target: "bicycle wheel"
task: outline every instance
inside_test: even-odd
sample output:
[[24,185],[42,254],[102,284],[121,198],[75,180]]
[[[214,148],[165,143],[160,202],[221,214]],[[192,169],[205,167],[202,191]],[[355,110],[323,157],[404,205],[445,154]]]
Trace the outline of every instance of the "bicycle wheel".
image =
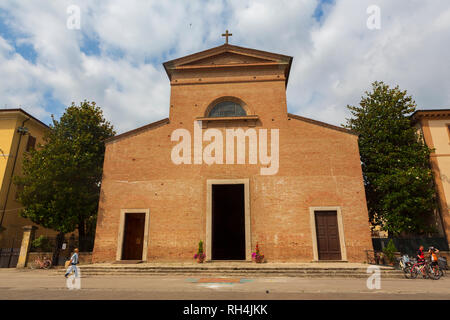
[[403,270],[403,271],[405,274],[405,278],[407,279],[411,279],[411,267],[406,266]]
[[47,260],[45,262],[44,260],[43,267],[45,269],[49,269],[53,266],[52,265],[51,261]]
[[412,267],[410,270],[410,277],[408,278],[412,279],[416,279],[419,273],[419,269],[418,271],[417,267]]
[[36,261],[32,261],[29,266],[31,270],[32,269],[39,269],[39,263]]
[[438,268],[430,268],[430,270],[429,275],[431,279],[435,280],[439,280],[441,278],[442,274],[441,270]]
[[421,271],[423,279],[427,279],[431,277],[431,272],[430,272],[428,267],[425,266]]

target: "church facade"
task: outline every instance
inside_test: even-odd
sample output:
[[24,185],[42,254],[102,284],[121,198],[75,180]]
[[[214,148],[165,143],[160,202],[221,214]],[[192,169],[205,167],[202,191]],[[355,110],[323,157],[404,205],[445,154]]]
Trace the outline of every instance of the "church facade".
[[251,260],[256,243],[269,262],[349,261],[362,263],[366,258],[365,250],[372,248],[364,188],[359,155],[357,135],[343,128],[288,113],[286,101],[286,93],[292,57],[226,44],[164,63],[171,86],[169,118],[161,120],[111,138],[106,143],[106,150],[93,258],[93,262],[109,262],[119,260],[162,261],[192,261],[200,240],[204,241],[206,260]]

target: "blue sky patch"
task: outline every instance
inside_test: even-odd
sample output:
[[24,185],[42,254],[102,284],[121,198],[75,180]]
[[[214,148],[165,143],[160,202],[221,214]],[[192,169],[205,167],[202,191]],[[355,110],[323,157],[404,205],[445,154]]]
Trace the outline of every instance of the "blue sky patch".
[[84,53],[88,56],[98,56],[101,54],[100,43],[98,37],[94,36],[88,36],[87,34],[83,34],[83,37],[80,46],[80,51]]
[[[65,109],[68,105],[67,106],[53,96],[53,94],[52,90],[48,90],[44,93],[43,97],[44,101],[43,105],[44,109],[54,115],[56,119],[60,119],[59,118],[63,113]],[[50,123],[51,119],[49,116],[48,118],[42,119],[41,120],[46,123]]]
[[319,2],[317,6],[313,15],[314,19],[315,17],[317,21],[320,21],[322,18],[324,14],[325,7],[329,5],[333,5],[335,2],[335,0],[319,0]]
[[26,60],[34,64],[35,64],[38,55],[33,46],[25,40],[29,37],[27,35],[19,33],[8,24],[8,16],[4,10],[0,10],[0,36],[6,40],[14,49],[15,53],[19,54]]

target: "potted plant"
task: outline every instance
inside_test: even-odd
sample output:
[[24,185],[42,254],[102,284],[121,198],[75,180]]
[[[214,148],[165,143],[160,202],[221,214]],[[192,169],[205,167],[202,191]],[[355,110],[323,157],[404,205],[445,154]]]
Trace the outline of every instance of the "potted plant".
[[194,259],[197,259],[198,264],[199,263],[203,263],[206,257],[206,256],[203,251],[203,242],[201,239],[199,242],[198,249],[197,253],[194,255]]
[[395,262],[395,253],[397,252],[397,248],[395,246],[393,239],[390,239],[390,240],[385,248],[383,248],[383,252],[386,259],[388,263],[392,266],[394,266]]
[[252,259],[257,263],[263,263],[264,261],[264,254],[263,256],[260,252],[258,243],[257,242],[255,252],[252,253]]

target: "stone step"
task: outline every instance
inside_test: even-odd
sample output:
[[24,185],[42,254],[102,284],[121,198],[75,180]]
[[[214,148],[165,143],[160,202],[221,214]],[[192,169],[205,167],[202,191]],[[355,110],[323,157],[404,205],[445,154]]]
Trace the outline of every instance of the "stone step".
[[[369,276],[364,268],[231,268],[219,267],[215,268],[187,267],[119,267],[121,268],[111,267],[86,266],[81,268],[82,276],[138,276],[161,275],[168,275],[199,276],[203,275],[226,276],[284,276],[301,277],[316,278],[323,277],[366,278]],[[381,276],[387,278],[404,278],[403,272],[399,270],[389,269],[381,269]],[[54,273],[62,274],[63,270]]]
[[[366,270],[362,271],[333,270],[320,270],[315,271],[311,270],[99,270],[85,269],[81,268],[82,272],[87,273],[125,273],[123,274],[132,273],[143,273],[147,274],[168,273],[193,273],[191,274],[200,273],[215,273],[219,274],[222,273],[231,274],[235,273],[250,274],[281,274],[285,273],[308,274],[334,274],[338,273],[349,274],[367,274]],[[392,271],[381,271],[381,274],[388,274],[397,273],[402,274],[402,272]]]
[[[186,270],[182,269],[172,270],[163,269],[153,270],[116,270],[94,269],[89,269],[79,268],[84,272],[91,272],[114,273],[118,272],[123,273],[171,273],[175,272],[182,273],[306,273],[304,274],[311,273],[343,273],[354,274],[358,273],[367,274],[365,270],[352,271],[344,270]],[[381,273],[403,273],[402,271],[398,270],[382,270]]]
[[[300,270],[309,271],[340,271],[355,272],[359,271],[366,272],[367,268],[310,268],[312,267],[304,268],[298,268],[292,267],[288,268],[280,267],[260,268],[240,267],[117,267],[85,266],[78,266],[84,270],[108,270],[112,271],[117,270],[130,271],[134,270],[138,271],[142,271],[147,270],[147,271],[158,270],[169,270],[167,271],[176,270],[199,271],[209,270],[224,271],[242,270],[251,271],[302,271]],[[381,269],[381,271],[397,271],[396,269],[392,269]]]
[[[258,270],[240,269],[181,269],[183,268],[177,269],[137,269],[116,269],[84,268],[79,268],[86,272],[111,272],[109,273],[118,272],[146,272],[144,273],[161,272],[214,272],[219,273],[224,272],[231,273],[235,272],[254,273],[287,273],[291,272],[302,273],[334,273],[338,272],[347,273],[367,273],[366,270],[347,270],[343,269],[335,270],[316,270],[294,269],[260,269]],[[395,270],[381,270],[381,273],[396,272],[402,272]]]
[[[107,273],[82,273],[83,277],[110,276],[114,277],[117,276],[128,276],[137,277],[157,275],[160,276],[181,276],[202,277],[206,276],[211,277],[224,277],[228,276],[237,277],[286,277],[309,278],[362,278],[366,279],[368,276],[368,274],[325,274],[300,274],[292,273],[288,274],[284,273],[276,274],[238,274],[240,273],[232,274],[202,273],[160,273],[156,274],[154,273],[150,274],[140,273],[113,273],[115,274]],[[387,279],[385,278],[394,279],[403,279],[405,278],[403,274],[382,274],[381,277]]]

